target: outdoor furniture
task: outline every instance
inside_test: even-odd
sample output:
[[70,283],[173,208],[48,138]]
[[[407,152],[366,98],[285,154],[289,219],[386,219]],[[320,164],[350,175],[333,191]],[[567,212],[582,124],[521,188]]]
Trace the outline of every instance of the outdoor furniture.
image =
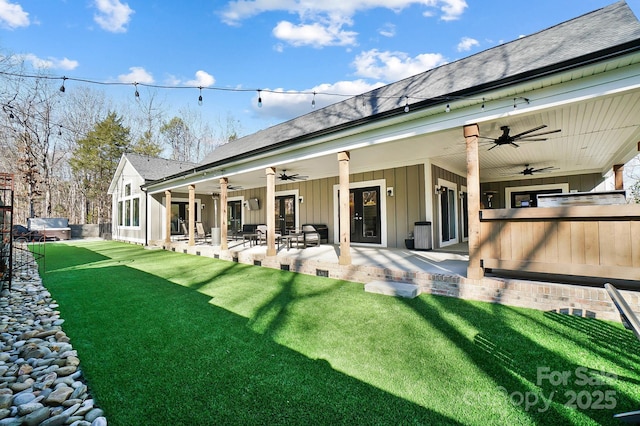
[[303,225],[301,232],[294,234],[290,234],[288,241],[288,245],[289,249],[295,241],[297,247],[299,248],[301,243],[304,249],[308,247],[312,245],[319,246],[321,242],[321,237],[319,232],[311,225]]
[[257,234],[257,231],[256,231],[258,224],[243,224],[242,226],[242,230],[234,233],[230,236],[235,240],[242,238],[244,243],[248,239],[244,237]]
[[[604,286],[618,311],[620,315],[623,325],[628,329],[633,331],[638,339],[640,340],[640,321],[633,311],[631,309],[616,287],[607,282]],[[627,423],[631,423],[635,424],[640,423],[640,410],[616,414],[613,417]]]
[[[268,230],[267,225],[258,225],[256,229],[256,231],[258,235],[257,239],[257,243],[260,244],[264,241],[265,245],[266,244],[267,236],[267,232]],[[279,233],[275,233],[275,239],[277,244],[279,249],[282,235]]]
[[27,227],[29,231],[37,231],[45,235],[45,239],[66,240],[70,240],[71,229],[69,226],[68,219],[64,218],[28,218],[28,222]]
[[328,227],[326,224],[303,224],[302,226],[310,226],[312,227],[319,233],[320,237],[320,243],[328,243],[328,236],[329,232]]
[[205,244],[207,242],[207,238],[210,238],[211,236],[210,234],[206,234],[203,224],[200,222],[196,222],[196,236],[195,234],[196,239],[199,239],[204,240]]

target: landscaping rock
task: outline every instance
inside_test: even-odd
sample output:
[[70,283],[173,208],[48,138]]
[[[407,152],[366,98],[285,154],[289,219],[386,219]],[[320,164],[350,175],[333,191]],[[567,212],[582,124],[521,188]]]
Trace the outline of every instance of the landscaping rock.
[[84,426],[107,426],[103,410],[96,407],[83,378],[79,358],[63,328],[64,320],[60,316],[57,303],[51,299],[51,295],[42,285],[35,264],[29,264],[14,272],[11,290],[3,289],[0,293],[0,426],[36,425],[49,426],[65,425]]

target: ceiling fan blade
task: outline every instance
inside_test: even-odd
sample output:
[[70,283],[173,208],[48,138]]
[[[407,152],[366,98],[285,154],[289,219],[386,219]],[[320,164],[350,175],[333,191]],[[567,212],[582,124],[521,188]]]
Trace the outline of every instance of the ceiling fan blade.
[[512,140],[513,139],[519,138],[527,134],[534,132],[543,128],[547,127],[547,125],[540,125],[540,126],[533,128],[515,135],[511,136]]
[[557,129],[549,131],[538,133],[526,136],[524,137],[535,137],[549,134],[561,132],[561,129]]
[[545,138],[534,138],[530,139],[529,137],[524,137],[526,138],[521,138],[517,140],[521,142],[536,141],[545,141],[549,139]]
[[497,147],[498,146],[500,145],[497,144],[495,144],[486,151],[488,151],[493,149]]
[[495,142],[497,139],[498,138],[494,138],[482,136],[478,136],[478,138],[483,139],[490,140]]
[[511,145],[517,148],[519,147],[519,145],[513,142],[510,142],[510,146]]
[[546,167],[535,169],[532,170],[532,173],[537,173],[542,172],[549,171],[553,169],[555,169],[555,167],[551,166],[547,166],[549,167]]

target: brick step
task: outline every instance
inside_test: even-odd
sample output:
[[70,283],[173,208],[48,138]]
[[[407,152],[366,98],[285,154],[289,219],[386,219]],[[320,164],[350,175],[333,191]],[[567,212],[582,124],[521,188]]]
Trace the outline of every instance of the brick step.
[[419,287],[413,284],[402,282],[386,281],[378,280],[367,283],[364,287],[366,292],[408,298],[416,298],[420,293]]

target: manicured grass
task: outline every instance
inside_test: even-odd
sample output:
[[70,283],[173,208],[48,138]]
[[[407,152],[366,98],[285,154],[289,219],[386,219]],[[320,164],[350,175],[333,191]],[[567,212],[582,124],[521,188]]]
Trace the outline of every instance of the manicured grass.
[[[356,424],[614,424],[613,413],[640,409],[640,346],[633,335],[616,323],[443,297],[425,295],[409,300],[365,293],[361,284],[316,277],[113,242],[77,242],[47,245],[42,280],[59,304],[66,331],[79,354],[91,391],[112,425],[297,424],[311,425]],[[566,383],[555,383],[540,373],[568,372]]]

